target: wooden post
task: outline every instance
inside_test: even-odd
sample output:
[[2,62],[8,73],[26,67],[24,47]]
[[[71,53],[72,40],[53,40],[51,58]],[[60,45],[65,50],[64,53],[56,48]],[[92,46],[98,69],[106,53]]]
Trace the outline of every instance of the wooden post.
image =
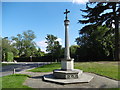
[[13,74],[15,74],[15,68],[13,68]]

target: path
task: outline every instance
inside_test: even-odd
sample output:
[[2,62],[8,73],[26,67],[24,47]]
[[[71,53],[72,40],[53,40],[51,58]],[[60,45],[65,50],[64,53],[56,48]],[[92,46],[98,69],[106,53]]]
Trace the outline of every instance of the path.
[[94,76],[94,78],[89,83],[85,83],[73,84],[62,85],[48,82],[46,82],[42,80],[42,76],[46,74],[50,74],[51,73],[47,73],[33,72],[35,73],[31,72],[26,72],[24,71],[19,73],[26,74],[33,76],[29,78],[24,82],[24,85],[26,85],[33,88],[118,88],[118,81],[114,80],[104,77],[91,73],[87,73]]

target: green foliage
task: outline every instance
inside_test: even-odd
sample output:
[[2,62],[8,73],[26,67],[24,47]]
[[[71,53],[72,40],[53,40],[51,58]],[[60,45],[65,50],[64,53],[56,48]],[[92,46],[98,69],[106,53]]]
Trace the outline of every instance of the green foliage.
[[48,45],[46,48],[48,49],[45,51],[49,51],[47,52],[52,53],[54,48],[54,43],[57,41],[54,41],[58,38],[53,35],[47,35],[47,37],[45,37],[47,41],[45,43],[49,44]]
[[8,40],[7,36],[6,38],[2,38],[2,58],[4,61],[6,57],[5,56],[6,53],[8,52],[12,52],[14,55],[15,57],[18,53],[18,50],[11,44],[10,40]]
[[74,58],[77,54],[77,49],[81,46],[75,45],[71,45],[70,48],[70,53],[71,57],[73,57]]
[[[113,26],[111,25],[112,21],[113,20],[114,20],[117,15],[118,17],[120,13],[119,12],[119,8],[116,7],[120,4],[119,3],[113,2],[104,3],[103,1],[103,3],[99,2],[98,3],[94,3],[88,2],[90,3],[86,3],[86,9],[84,10],[80,10],[83,12],[88,14],[82,15],[85,20],[79,20],[80,23],[84,24],[88,24],[89,23],[88,27],[90,25],[92,25],[99,26],[104,24],[105,25],[109,27]],[[91,7],[91,4],[95,4],[93,5]],[[86,28],[88,28],[87,26]],[[106,11],[108,12],[105,12]]]
[[29,31],[26,31],[21,34],[17,34],[16,38],[15,36],[10,37],[12,38],[11,42],[9,39],[8,41],[8,37],[2,38],[2,58],[4,61],[6,57],[5,57],[7,52],[12,52],[13,53],[15,57],[28,57],[32,56],[35,57],[39,57],[44,56],[45,53],[41,51],[41,49],[37,47],[36,43],[33,41],[35,38],[36,37],[33,31],[31,30],[27,30]]
[[[30,57],[31,56],[36,57],[37,55],[37,57],[41,56],[44,54],[41,52],[39,48],[37,51],[37,46],[35,42],[33,41],[36,37],[33,31],[32,30],[28,30],[22,33],[23,34],[18,34],[17,37],[12,37],[12,39],[15,43],[12,44],[16,47],[17,51],[18,49],[19,51],[18,55],[21,57]],[[42,55],[40,54],[42,53]]]
[[16,37],[12,37],[12,40],[16,42],[13,44],[19,51],[19,56],[24,56],[28,57],[33,54],[33,51],[36,51],[35,42],[32,41],[36,38],[35,37],[34,32],[32,30],[28,30],[28,31],[23,32],[22,36],[21,34],[16,35],[18,36]]
[[38,49],[35,53],[36,58],[37,57],[40,57],[45,55],[45,52],[42,52],[40,48],[38,48]]
[[30,77],[28,75],[22,74],[17,74],[13,75],[10,75],[1,77],[0,79],[2,79],[2,88],[30,88],[30,87],[23,85],[23,84],[27,77]]
[[11,62],[13,62],[13,57],[14,57],[12,52],[7,52],[6,55],[6,59],[5,57],[6,61]]
[[[82,46],[80,49],[85,50],[80,52],[85,52],[84,56],[89,55],[91,57],[90,51],[92,53],[94,58],[97,59],[100,57],[106,57],[102,59],[104,59],[108,57],[113,60],[115,58],[115,54],[114,52],[118,51],[119,53],[119,49],[114,49],[117,48],[118,48],[119,38],[119,37],[118,33],[115,33],[119,30],[112,28],[112,21],[114,20],[116,21],[115,17],[119,16],[119,8],[117,8],[118,3],[114,3],[108,2],[110,3],[87,3],[86,5],[86,9],[81,11],[88,14],[82,15],[84,19],[85,20],[79,20],[79,23],[86,24],[88,24],[82,28],[79,33],[81,35],[76,40],[78,44]],[[91,4],[96,4],[93,6],[91,6]],[[115,21],[115,25],[117,25],[116,23]],[[117,55],[119,54],[117,53],[116,53]],[[117,40],[118,42],[116,42]],[[106,11],[108,12],[105,12]]]
[[92,27],[90,28],[85,32],[82,34],[80,35],[82,36],[76,39],[77,44],[81,46],[78,51],[79,55],[82,57],[90,57],[86,59],[92,60],[96,59],[94,60],[107,59],[105,58],[109,57],[113,58],[114,56],[114,34],[110,33],[106,35],[106,34],[110,29],[105,26],[98,26],[94,31],[94,27],[90,26]]
[[62,47],[59,43],[59,41],[57,41],[57,37],[53,35],[47,35],[46,39],[47,41],[45,42],[49,45],[45,48],[47,48],[46,51],[48,51],[54,58],[58,59],[61,55],[61,47]]

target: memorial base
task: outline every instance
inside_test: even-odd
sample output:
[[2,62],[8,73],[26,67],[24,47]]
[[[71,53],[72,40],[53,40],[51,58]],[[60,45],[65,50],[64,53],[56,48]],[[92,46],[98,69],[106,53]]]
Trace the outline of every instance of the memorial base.
[[53,72],[54,78],[63,79],[76,79],[80,77],[83,72],[82,70],[74,69],[75,70],[66,71],[59,69],[58,70],[54,70]]
[[74,69],[74,59],[62,59],[61,62],[61,69],[67,71],[69,71]]
[[83,73],[83,71],[78,69],[74,69],[74,65],[73,67],[74,63],[74,59],[64,59],[62,60],[61,61],[61,69],[57,69],[53,71],[53,74],[44,75],[43,78],[44,81],[52,82],[61,84],[65,84],[80,83],[85,83],[86,81],[86,83],[91,81],[93,77],[94,76],[91,76],[87,74]]
[[55,83],[61,84],[65,85],[63,84],[68,84],[81,83],[86,83],[90,82],[93,78],[94,77],[85,73],[83,73],[79,76],[78,77],[77,79],[61,79],[55,78],[53,74],[44,75],[43,78],[44,81]]

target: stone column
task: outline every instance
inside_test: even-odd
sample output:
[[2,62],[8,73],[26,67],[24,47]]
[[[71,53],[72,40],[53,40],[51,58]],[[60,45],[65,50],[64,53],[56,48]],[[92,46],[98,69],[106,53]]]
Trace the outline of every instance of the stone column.
[[68,30],[69,26],[68,28],[70,21],[69,20],[65,20],[64,22],[65,28],[65,50],[64,57],[66,60],[70,59],[69,44],[69,34]]
[[65,59],[61,60],[61,67],[62,65],[61,69],[66,71],[70,71],[74,69],[74,62],[73,61],[75,60],[70,58],[69,45],[69,33],[68,29],[69,31],[69,26],[70,22],[67,18],[67,13],[68,13],[70,12],[66,10],[65,15],[66,13],[66,19],[64,20],[65,30],[65,45],[64,58]]
[[65,31],[65,49],[64,58],[61,62],[62,68],[61,66],[62,70],[69,71],[73,70],[74,68],[74,62],[73,61],[75,60],[70,58],[69,44],[69,30],[68,32],[69,28],[70,21],[66,19],[65,21],[64,19]]

